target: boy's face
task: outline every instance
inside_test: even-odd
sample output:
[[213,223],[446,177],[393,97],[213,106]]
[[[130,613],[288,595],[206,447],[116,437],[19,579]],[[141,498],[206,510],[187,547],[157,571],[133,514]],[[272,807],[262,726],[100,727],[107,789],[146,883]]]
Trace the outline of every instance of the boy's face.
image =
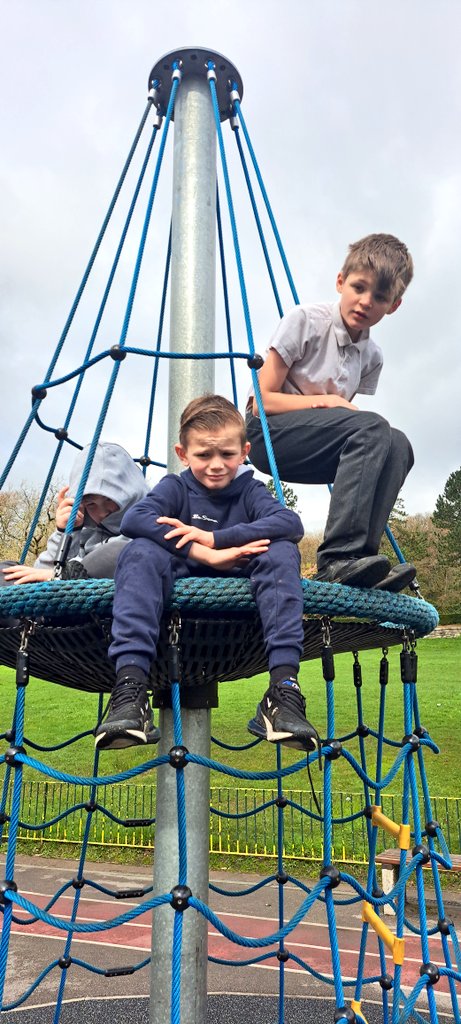
[[110,514],[118,510],[120,506],[112,500],[102,495],[94,494],[85,494],[82,500],[81,508],[89,514],[94,523],[99,524]]
[[241,435],[239,429],[232,422],[219,429],[210,432],[192,429],[188,432],[186,447],[178,443],[175,447],[175,451],[183,465],[190,468],[194,476],[202,485],[211,490],[220,490],[229,485],[235,477],[238,468],[244,461],[250,449],[250,445],[248,441],[242,446]]
[[361,331],[369,329],[378,323],[385,315],[394,312],[401,303],[401,299],[393,300],[389,293],[378,290],[375,273],[371,270],[361,269],[356,272],[352,272],[344,279],[342,273],[338,274],[336,286],[338,291],[341,295],[340,310],[342,319],[351,338],[354,342],[359,340]]

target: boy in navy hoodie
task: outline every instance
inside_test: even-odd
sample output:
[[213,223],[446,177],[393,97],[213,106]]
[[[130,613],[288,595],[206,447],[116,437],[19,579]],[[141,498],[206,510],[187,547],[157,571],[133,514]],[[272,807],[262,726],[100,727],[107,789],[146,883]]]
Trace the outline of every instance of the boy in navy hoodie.
[[106,718],[96,730],[96,746],[102,750],[159,741],[160,735],[153,722],[147,691],[150,666],[155,657],[163,608],[177,578],[188,576],[234,575],[248,577],[260,615],[269,667],[269,686],[247,728],[256,736],[309,752],[320,747],[318,733],[305,717],[305,702],[297,681],[303,636],[302,624],[303,598],[300,577],[300,557],[297,545],[304,532],[299,515],[283,507],[244,463],[250,449],[242,416],[227,399],[210,394],[191,401],[181,416],[179,442],[174,449],[186,469],[179,474],[167,474],[149,494],[127,511],[122,522],[123,535],[133,538],[120,557],[116,572],[110,657],[115,661],[116,677]]

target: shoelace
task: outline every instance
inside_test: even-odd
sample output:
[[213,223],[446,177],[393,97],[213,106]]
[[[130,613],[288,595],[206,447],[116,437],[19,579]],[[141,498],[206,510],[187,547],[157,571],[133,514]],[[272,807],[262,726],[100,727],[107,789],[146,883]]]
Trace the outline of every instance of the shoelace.
[[[270,689],[275,691],[277,695],[280,695],[281,689],[283,694],[282,701],[285,706],[288,705],[297,713],[301,712],[305,718],[306,701],[301,691],[294,686],[290,687],[284,686],[283,688],[277,684],[273,684]],[[309,760],[309,753],[307,753],[306,762],[312,797],[319,816],[321,816],[321,807],[315,791],[311,771]],[[318,760],[319,766],[319,770],[322,771],[322,746],[320,736],[312,725],[308,723],[314,734],[312,739],[316,746],[319,754]]]
[[105,718],[109,709],[117,712],[121,710],[126,706],[134,704],[143,693],[145,689],[142,683],[135,680],[128,679],[120,682],[115,686],[109,701],[103,715],[103,719]]

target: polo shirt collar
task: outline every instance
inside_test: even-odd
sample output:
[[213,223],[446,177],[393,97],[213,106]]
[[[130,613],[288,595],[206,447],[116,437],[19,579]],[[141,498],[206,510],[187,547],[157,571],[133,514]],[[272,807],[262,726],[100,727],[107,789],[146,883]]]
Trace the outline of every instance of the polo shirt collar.
[[354,343],[351,339],[343,322],[340,311],[340,301],[338,301],[334,304],[332,315],[336,338],[339,346],[342,347],[353,345],[356,349],[361,350],[369,338],[369,329],[363,330],[358,341]]

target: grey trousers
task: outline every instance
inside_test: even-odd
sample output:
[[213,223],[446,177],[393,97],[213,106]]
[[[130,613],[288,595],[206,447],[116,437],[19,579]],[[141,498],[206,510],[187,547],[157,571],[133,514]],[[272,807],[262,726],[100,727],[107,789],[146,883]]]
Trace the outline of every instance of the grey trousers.
[[[119,555],[126,545],[130,542],[129,538],[119,536],[119,537],[110,538],[107,542],[99,544],[90,552],[81,559],[83,565],[90,578],[105,579],[113,579],[114,577]],[[19,564],[18,562],[12,561],[1,561],[0,568]],[[4,574],[0,572],[0,586],[10,584],[5,579]]]
[[[388,519],[402,485],[414,462],[413,452],[407,437],[378,414],[338,407],[330,409],[308,409],[268,416],[269,430],[280,477],[284,482],[306,484],[334,483],[323,541],[318,550],[317,563],[319,570],[332,560],[362,557],[376,554]],[[247,432],[251,447],[250,457],[256,468],[264,473],[271,474],[260,421],[248,411],[247,416]]]

